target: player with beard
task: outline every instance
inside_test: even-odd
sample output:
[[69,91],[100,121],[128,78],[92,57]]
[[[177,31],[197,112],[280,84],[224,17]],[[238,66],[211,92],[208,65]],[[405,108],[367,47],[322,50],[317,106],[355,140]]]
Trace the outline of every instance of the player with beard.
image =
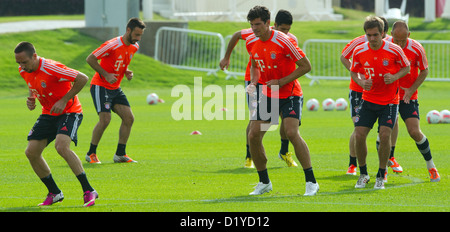
[[127,155],[125,150],[134,120],[134,116],[131,110],[130,105],[124,93],[120,87],[120,84],[124,76],[131,81],[133,77],[133,73],[128,67],[134,55],[139,49],[138,41],[140,41],[145,29],[145,25],[143,21],[137,18],[131,18],[128,23],[126,33],[122,36],[114,38],[104,43],[87,57],[86,61],[96,72],[91,82],[91,93],[95,107],[99,116],[99,121],[96,125],[93,130],[90,148],[86,156],[86,161],[90,163],[101,163],[97,156],[97,147],[104,132],[111,120],[111,110],[118,114],[122,120],[119,132],[119,139],[117,149],[112,160],[117,163],[125,163],[136,162]]

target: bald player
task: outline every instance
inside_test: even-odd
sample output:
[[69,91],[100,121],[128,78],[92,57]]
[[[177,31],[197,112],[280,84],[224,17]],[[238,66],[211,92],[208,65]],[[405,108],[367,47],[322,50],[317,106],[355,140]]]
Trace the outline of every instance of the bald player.
[[422,45],[417,41],[409,38],[411,33],[410,33],[408,25],[402,21],[398,21],[394,23],[391,33],[392,37],[390,40],[401,47],[411,64],[411,71],[404,77],[399,80],[400,92],[399,113],[406,126],[410,137],[414,140],[419,151],[425,159],[431,182],[440,182],[440,177],[432,158],[430,146],[428,139],[423,133],[420,128],[420,122],[418,96],[418,89],[424,81],[429,73],[428,64],[426,53]]

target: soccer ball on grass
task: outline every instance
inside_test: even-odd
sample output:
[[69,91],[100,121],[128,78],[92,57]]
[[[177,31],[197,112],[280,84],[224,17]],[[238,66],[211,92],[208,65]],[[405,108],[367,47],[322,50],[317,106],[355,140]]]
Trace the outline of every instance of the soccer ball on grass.
[[313,98],[308,100],[306,105],[308,110],[311,111],[317,111],[319,108],[319,101],[316,99]]
[[450,123],[450,111],[448,110],[442,110],[440,113],[440,123]]
[[331,111],[335,109],[335,101],[333,99],[329,98],[325,99],[322,103],[323,109],[326,111]]
[[429,124],[436,124],[440,122],[440,115],[439,111],[435,110],[431,110],[433,111],[429,111],[426,116],[427,120]]
[[154,105],[158,103],[159,99],[158,95],[156,93],[152,93],[146,96],[148,97],[146,99],[148,104],[150,105]]
[[336,100],[336,110],[341,111],[345,111],[347,109],[348,105],[347,101],[343,98],[340,98]]

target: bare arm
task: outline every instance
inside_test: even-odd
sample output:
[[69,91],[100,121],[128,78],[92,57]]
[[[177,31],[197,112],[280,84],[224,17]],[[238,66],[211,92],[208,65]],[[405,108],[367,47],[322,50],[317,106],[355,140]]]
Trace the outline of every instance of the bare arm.
[[89,79],[86,75],[80,72],[75,79],[72,87],[59,101],[55,103],[50,111],[50,114],[55,113],[55,114],[59,114],[63,112],[66,106],[68,101],[76,96],[82,89],[85,86]]
[[408,67],[404,67],[397,72],[398,73],[392,74],[388,73],[384,75],[384,80],[385,84],[391,84],[401,78],[405,76],[410,70],[410,66],[406,66]]
[[29,97],[27,99],[27,106],[30,111],[34,110],[36,107],[36,103],[35,105],[36,100],[35,100],[36,98],[32,91],[30,89],[29,91]]
[[419,88],[426,78],[429,72],[428,68],[424,70],[421,70],[416,80],[410,88],[405,88],[401,86],[399,87],[402,88],[405,92],[405,94],[402,100],[404,100],[405,103],[409,104],[411,96],[412,96],[415,91]]
[[220,62],[220,68],[223,69],[221,70],[228,69],[229,65],[230,57],[233,50],[237,44],[239,40],[239,39],[243,38],[241,36],[241,31],[236,31],[232,36],[228,44],[226,52],[224,57]]
[[251,82],[247,87],[246,91],[250,94],[253,94],[256,90],[256,86],[259,81],[260,75],[260,73],[258,68],[256,65],[255,59],[254,61],[252,58],[251,63],[250,74],[251,78]]
[[372,85],[372,79],[370,79],[360,78],[360,77],[359,73],[358,73],[351,71],[351,77],[353,80],[355,82],[363,88],[364,90],[369,91],[371,89]]
[[340,59],[341,61],[341,62],[348,71],[351,71],[351,62],[350,60],[345,58],[345,57],[341,55]]
[[287,76],[282,78],[278,80],[271,80],[266,83],[268,87],[274,88],[270,87],[273,85],[279,85],[279,88],[289,83],[302,76],[311,71],[311,64],[308,58],[307,57],[303,57],[303,58],[299,60],[296,62],[297,68],[297,69]]
[[87,57],[86,61],[91,67],[103,77],[104,77],[106,81],[107,81],[111,84],[115,83],[117,80],[117,74],[109,73],[104,70],[100,65],[97,58],[92,54],[91,54]]

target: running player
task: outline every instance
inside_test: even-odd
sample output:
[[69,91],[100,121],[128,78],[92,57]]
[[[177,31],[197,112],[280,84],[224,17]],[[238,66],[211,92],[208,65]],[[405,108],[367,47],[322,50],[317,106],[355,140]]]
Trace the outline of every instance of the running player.
[[[368,16],[364,24],[364,28],[368,42],[356,47],[353,53],[353,57],[351,71],[351,76],[354,81],[363,88],[362,102],[355,120],[355,145],[358,162],[360,170],[360,176],[355,187],[363,189],[370,178],[367,172],[366,160],[367,154],[367,147],[366,142],[367,136],[376,121],[378,120],[379,128],[380,145],[378,150],[379,164],[379,168],[376,178],[375,189],[384,189],[384,179],[391,146],[391,132],[396,122],[399,102],[398,97],[398,91],[399,87],[398,80],[407,74],[410,69],[410,64],[401,48],[397,45],[382,39],[383,35],[384,22],[378,17]],[[359,73],[363,68],[365,78],[360,78]]]
[[[350,79],[350,83],[349,88],[350,89],[349,98],[352,121],[355,122],[356,117],[362,97],[363,88],[356,83],[353,79]],[[350,71],[351,67],[351,59],[354,49],[358,46],[364,43],[368,42],[366,35],[363,35],[356,38],[349,42],[343,50],[340,58],[343,65]],[[393,169],[394,172],[402,173],[402,168],[396,160],[394,156],[395,146],[398,133],[398,120],[393,129],[392,136],[392,144],[390,156],[388,165]],[[349,159],[349,166],[346,174],[351,175],[356,175],[357,163],[355,149],[354,133],[352,133],[349,143],[349,148],[350,154]],[[384,32],[383,39],[388,39],[393,37],[386,35],[389,29],[389,25],[387,21],[384,17],[378,17],[384,21]],[[360,70],[360,75],[364,75],[364,70]],[[379,139],[377,139],[377,149],[379,145]]]
[[84,206],[88,207],[95,204],[95,200],[98,196],[97,192],[93,189],[89,183],[80,160],[76,154],[69,148],[72,140],[77,146],[77,131],[81,123],[83,117],[81,104],[78,99],[77,95],[82,89],[88,81],[88,77],[84,74],[76,70],[71,69],[58,62],[38,56],[34,46],[28,42],[20,42],[15,49],[15,57],[16,61],[19,65],[19,72],[29,88],[29,96],[27,100],[27,106],[30,111],[36,109],[36,97],[42,106],[42,113],[39,117],[28,135],[28,144],[25,153],[36,175],[40,178],[47,188],[49,193],[43,203],[39,204],[41,206],[51,205],[64,199],[63,193],[54,181],[49,167],[42,155],[43,150],[55,139],[55,147],[58,153],[67,163],[81,184],[84,194]]
[[[137,42],[141,39],[146,25],[139,18],[131,18],[128,23],[126,33],[122,36],[114,38],[104,43],[87,57],[86,61],[96,72],[91,82],[91,93],[95,107],[99,116],[99,121],[96,125],[93,130],[90,148],[85,157],[86,161],[90,163],[101,163],[97,155],[97,147],[104,132],[111,120],[111,110],[118,114],[122,120],[119,132],[119,139],[117,149],[112,160],[117,163],[125,163],[136,162],[127,155],[126,150],[126,146],[134,120],[134,116],[132,112],[126,96],[120,87],[121,82],[124,76],[131,81],[133,77],[133,73],[128,67],[134,55],[138,50],[139,46]],[[101,60],[99,64],[98,60]]]
[[404,77],[399,80],[400,90],[400,97],[399,112],[407,128],[409,135],[416,143],[417,148],[425,159],[431,182],[440,182],[440,177],[432,158],[429,142],[427,138],[420,129],[419,118],[418,89],[427,77],[428,73],[428,63],[425,50],[421,44],[415,40],[409,38],[410,34],[408,25],[402,21],[398,21],[394,23],[391,33],[392,37],[390,40],[401,47],[411,64],[411,71]]
[[[294,147],[295,153],[301,164],[305,173],[306,185],[305,196],[313,196],[319,191],[319,186],[315,179],[311,164],[308,146],[299,133],[298,127],[301,123],[302,104],[303,100],[301,87],[298,78],[311,70],[311,65],[308,59],[293,39],[278,31],[270,29],[270,12],[265,6],[256,6],[249,11],[247,18],[251,25],[254,35],[249,36],[246,41],[246,46],[251,58],[251,82],[247,88],[248,94],[254,98],[257,82],[263,82],[259,91],[259,100],[254,116],[251,112],[251,121],[249,133],[249,139],[250,151],[260,180],[251,195],[259,195],[272,190],[272,184],[269,178],[266,165],[267,161],[262,141],[267,127],[270,120],[278,124],[278,117],[281,113],[286,135]],[[265,112],[270,112],[272,118],[267,118]],[[249,106],[252,113],[252,106]]]
[[[234,33],[229,42],[224,58],[220,62],[220,68],[223,70],[228,68],[230,61],[230,57],[233,50],[236,45],[240,39],[245,40],[249,36],[253,34],[252,28],[245,29],[241,30]],[[273,28],[275,30],[281,31],[293,39],[298,43],[298,41],[294,34],[289,33],[291,26],[293,22],[293,18],[290,12],[286,10],[279,10],[276,16],[275,21]],[[280,127],[281,147],[279,153],[279,158],[285,161],[288,167],[294,167],[298,166],[292,158],[292,153],[288,151],[289,145],[289,140],[285,134],[283,127],[283,123],[282,121]],[[250,120],[246,130],[246,151],[247,151],[245,164],[244,165],[245,168],[254,168],[253,162],[249,151],[248,134],[250,126]],[[251,61],[250,59],[246,69],[245,76],[245,86],[247,87],[250,82],[250,73]],[[258,88],[261,83],[258,83],[257,86]],[[249,99],[247,95],[247,100]]]

